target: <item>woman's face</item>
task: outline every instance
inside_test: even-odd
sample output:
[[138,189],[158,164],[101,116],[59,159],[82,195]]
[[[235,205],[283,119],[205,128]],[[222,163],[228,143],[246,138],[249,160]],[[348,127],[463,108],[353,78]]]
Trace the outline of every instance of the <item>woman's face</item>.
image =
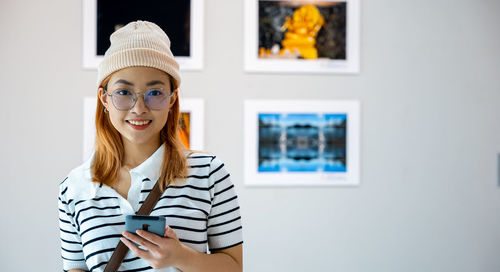
[[[148,94],[150,101],[157,98],[159,88],[163,88],[167,95],[172,93],[169,76],[164,72],[155,68],[145,67],[128,67],[115,72],[111,77],[107,85],[107,91],[99,87],[101,101],[108,112],[112,124],[122,136],[122,140],[135,144],[141,144],[156,143],[160,138],[160,132],[166,123],[170,109],[177,98],[177,94],[175,91],[172,96],[166,100],[161,100],[162,104],[157,104],[151,103],[154,109],[151,109],[147,106],[143,95],[136,94],[137,99],[134,106],[130,109],[117,109],[110,95],[114,96],[119,94],[121,98],[133,96],[132,93]],[[158,109],[158,105],[165,105],[164,108]],[[119,89],[119,92],[114,92]]]

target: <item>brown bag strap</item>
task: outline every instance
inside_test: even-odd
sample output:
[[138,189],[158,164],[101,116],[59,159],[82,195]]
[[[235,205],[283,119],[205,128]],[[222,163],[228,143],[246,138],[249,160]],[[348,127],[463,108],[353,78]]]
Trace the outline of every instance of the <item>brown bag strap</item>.
[[[104,272],[116,272],[123,260],[129,249],[123,242],[119,241],[119,242],[112,255],[108,263],[105,268]],[[160,182],[157,181],[155,185],[142,205],[136,214],[139,215],[150,215],[151,211],[158,201],[162,194],[160,188]]]

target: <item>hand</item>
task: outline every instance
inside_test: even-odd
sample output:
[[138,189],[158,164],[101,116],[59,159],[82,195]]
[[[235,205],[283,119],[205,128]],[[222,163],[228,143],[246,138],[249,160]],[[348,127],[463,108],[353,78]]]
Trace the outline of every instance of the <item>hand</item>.
[[[171,266],[175,266],[175,261],[179,261],[178,257],[184,247],[180,242],[175,232],[168,226],[166,226],[164,238],[153,233],[142,230],[137,230],[137,235],[125,231],[121,234],[124,236],[120,240],[131,250],[135,253],[135,255],[143,259],[147,260],[151,267],[156,269]],[[140,248],[135,244],[130,241],[134,242],[145,248],[146,250]]]

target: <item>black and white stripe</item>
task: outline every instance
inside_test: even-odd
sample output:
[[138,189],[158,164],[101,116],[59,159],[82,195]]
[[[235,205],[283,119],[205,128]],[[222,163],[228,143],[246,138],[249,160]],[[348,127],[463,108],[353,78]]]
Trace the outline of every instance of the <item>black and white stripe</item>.
[[[224,164],[214,156],[198,153],[188,156],[189,174],[185,181],[169,185],[152,211],[151,215],[164,216],[167,224],[176,232],[181,242],[200,252],[222,250],[242,243],[242,231],[240,211],[237,197],[234,186]],[[96,185],[86,178],[85,167],[78,167],[60,184],[60,192],[58,200],[62,258],[65,270],[78,269],[93,271],[103,271],[124,230],[125,218],[127,208],[123,205],[125,200],[113,190],[105,185]],[[134,196],[129,195],[128,201],[137,201],[136,206],[140,206],[144,201],[155,184],[152,176],[143,175],[137,182],[141,187]],[[136,257],[132,252],[128,252],[122,265],[128,271],[154,271],[146,261]],[[96,195],[91,195],[92,190],[96,190]],[[153,159],[159,159],[163,156],[153,157]],[[151,163],[150,159],[144,163]]]

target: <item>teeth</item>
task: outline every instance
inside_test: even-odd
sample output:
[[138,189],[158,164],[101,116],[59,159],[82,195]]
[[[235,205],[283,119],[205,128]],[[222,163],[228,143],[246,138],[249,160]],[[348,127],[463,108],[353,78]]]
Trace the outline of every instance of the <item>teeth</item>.
[[136,121],[128,120],[128,122],[134,125],[144,125],[149,123],[151,121]]

